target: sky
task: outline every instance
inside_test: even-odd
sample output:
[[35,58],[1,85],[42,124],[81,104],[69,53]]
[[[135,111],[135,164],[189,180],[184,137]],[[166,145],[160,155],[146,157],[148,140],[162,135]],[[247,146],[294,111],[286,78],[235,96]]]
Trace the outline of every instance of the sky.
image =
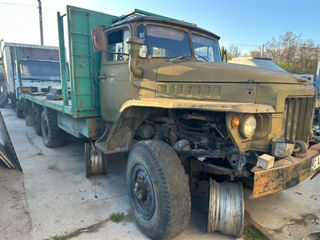
[[[277,38],[282,34],[288,31],[301,35],[303,39],[312,39],[315,43],[320,44],[320,1],[271,0],[267,1],[251,0],[223,0],[161,0],[91,0],[87,1],[83,0],[42,0],[44,35],[44,41],[45,45],[58,46],[57,11],[66,12],[66,5],[71,5],[114,15],[122,15],[136,8],[197,24],[199,27],[204,28],[220,36],[220,45],[228,48],[231,45],[238,46],[244,55],[250,50],[258,49],[261,44],[271,41],[273,37]],[[1,24],[0,29],[0,39],[4,39],[5,42],[14,42],[34,44],[40,44],[38,5],[37,0],[0,0],[0,20]]]

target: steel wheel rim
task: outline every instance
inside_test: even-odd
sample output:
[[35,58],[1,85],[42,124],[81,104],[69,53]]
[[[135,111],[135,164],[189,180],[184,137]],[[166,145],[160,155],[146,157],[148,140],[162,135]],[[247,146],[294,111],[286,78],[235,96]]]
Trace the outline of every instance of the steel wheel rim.
[[148,172],[144,166],[140,164],[136,164],[138,165],[135,165],[131,172],[131,182],[130,186],[132,199],[135,206],[139,214],[143,219],[148,220],[153,216],[155,209],[155,197],[152,182]]

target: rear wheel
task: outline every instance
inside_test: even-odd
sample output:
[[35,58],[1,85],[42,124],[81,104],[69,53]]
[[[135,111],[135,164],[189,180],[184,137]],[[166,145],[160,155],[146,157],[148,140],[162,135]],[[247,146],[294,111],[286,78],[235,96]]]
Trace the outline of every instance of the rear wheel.
[[41,118],[41,127],[42,135],[45,146],[52,148],[62,146],[66,144],[66,133],[58,127],[57,118],[56,112],[52,110],[48,109],[46,110],[48,111],[42,111]]
[[146,140],[135,144],[130,152],[127,165],[127,183],[130,201],[133,207],[134,214],[137,224],[147,235],[153,239],[168,239],[176,236],[184,230],[189,223],[191,206],[190,193],[188,182],[188,177],[185,172],[180,160],[174,150],[167,143],[157,140]]
[[21,102],[17,101],[16,104],[16,116],[19,118],[24,118],[24,110],[23,106]]
[[38,136],[42,136],[41,120],[42,108],[38,106],[34,106],[33,109],[33,119],[34,127],[35,131]]

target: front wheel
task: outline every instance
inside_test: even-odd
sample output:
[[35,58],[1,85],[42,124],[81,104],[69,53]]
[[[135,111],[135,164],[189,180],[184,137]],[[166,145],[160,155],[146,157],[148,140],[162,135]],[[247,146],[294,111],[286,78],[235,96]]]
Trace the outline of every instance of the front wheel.
[[44,109],[41,114],[41,127],[42,135],[45,146],[50,147],[48,148],[53,148],[65,145],[66,143],[66,138],[67,136],[65,132],[58,127],[57,116],[55,111],[48,108],[45,112]]
[[189,222],[191,208],[190,191],[188,183],[188,177],[185,172],[180,160],[175,152],[169,145],[162,141],[158,140],[146,140],[136,143],[130,152],[127,165],[127,184],[130,200],[133,208],[135,219],[138,225],[144,232],[148,236],[153,239],[168,239],[176,236],[186,228]]

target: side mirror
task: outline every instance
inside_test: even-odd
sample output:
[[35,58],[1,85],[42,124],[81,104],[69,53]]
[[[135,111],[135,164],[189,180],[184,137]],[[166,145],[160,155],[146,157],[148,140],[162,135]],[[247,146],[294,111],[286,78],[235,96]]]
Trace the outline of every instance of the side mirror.
[[94,50],[96,52],[106,51],[106,39],[104,31],[105,26],[99,26],[101,27],[92,30],[92,38]]

